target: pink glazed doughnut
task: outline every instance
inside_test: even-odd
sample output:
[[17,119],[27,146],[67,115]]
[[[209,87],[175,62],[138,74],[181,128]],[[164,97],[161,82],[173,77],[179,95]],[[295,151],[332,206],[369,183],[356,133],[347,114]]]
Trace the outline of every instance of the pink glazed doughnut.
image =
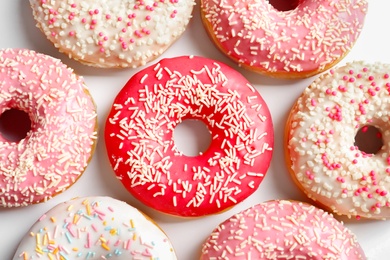
[[30,0],[37,26],[46,36],[61,52],[66,53],[69,57],[91,66],[107,68],[113,68],[136,67],[141,66],[161,55],[169,46],[181,36],[189,22],[195,1],[191,0],[82,0],[63,1],[43,0]]
[[21,110],[27,114],[31,122],[31,129],[24,138],[17,142],[9,141],[0,133],[0,207],[13,207],[24,206],[45,201],[68,188],[79,178],[86,168],[93,154],[97,137],[97,117],[95,105],[83,80],[59,60],[30,50],[21,50],[6,49],[0,51],[0,115],[11,109]]
[[218,48],[229,57],[240,65],[254,71],[270,76],[280,78],[305,78],[329,69],[339,61],[350,51],[361,32],[367,10],[367,0],[328,0],[324,1],[312,0],[298,0],[295,9],[284,11],[280,11],[275,8],[266,0],[255,1],[251,0],[238,1],[234,0],[219,1],[211,0],[201,0],[201,8],[202,20],[209,35]]
[[[155,209],[168,214],[185,217],[198,217],[221,212],[239,203],[250,195],[258,188],[266,173],[272,157],[274,140],[272,119],[266,103],[258,92],[240,73],[220,62],[201,57],[189,56],[182,56],[163,60],[156,64],[148,67],[134,75],[117,95],[107,119],[105,127],[105,141],[110,162],[118,178],[129,191],[133,195],[145,204]],[[208,149],[198,156],[186,156],[176,146],[173,137],[173,133],[176,126],[187,119],[200,120],[207,126],[212,140]]]
[[[356,61],[328,71],[315,80],[302,94],[291,109],[286,125],[285,138],[286,163],[293,179],[301,190],[315,202],[337,214],[349,216],[382,219],[390,218],[390,124],[389,120],[390,100],[390,65],[381,63],[368,63]],[[356,134],[370,126],[378,128],[383,144],[378,151],[367,152],[356,145]],[[367,141],[371,143],[375,140],[368,137]]]
[[220,259],[238,260],[243,259],[318,259],[341,260],[353,260],[366,259],[365,255],[354,234],[340,223],[330,214],[309,204],[293,201],[282,200],[278,201],[271,201],[256,205],[233,216],[222,223],[213,231],[202,247],[202,253],[201,260]]

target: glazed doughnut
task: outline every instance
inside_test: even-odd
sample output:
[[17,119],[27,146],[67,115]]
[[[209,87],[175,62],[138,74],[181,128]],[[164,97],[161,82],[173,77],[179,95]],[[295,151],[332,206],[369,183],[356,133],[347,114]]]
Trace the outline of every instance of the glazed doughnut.
[[75,259],[121,259],[125,260],[132,259],[177,259],[171,244],[167,237],[159,227],[150,219],[135,208],[121,201],[108,197],[87,197],[74,199],[57,205],[39,218],[19,244],[13,259],[62,259],[66,260]]
[[[266,174],[272,156],[273,142],[273,128],[271,116],[266,104],[260,95],[241,74],[222,63],[207,58],[182,56],[163,60],[139,72],[132,77],[116,97],[106,122],[105,131],[105,139],[110,162],[117,176],[132,195],[147,205],[159,211],[178,216],[189,217],[202,216],[220,212],[240,202],[256,190]],[[173,139],[173,132],[176,126],[186,119],[200,120],[206,125],[211,135],[212,140],[209,149],[196,156],[185,156],[176,146]]]
[[361,32],[367,10],[367,0],[330,0],[326,1],[308,0],[295,1],[297,5],[292,10],[280,11],[275,8],[266,0],[255,1],[251,0],[238,1],[232,0],[221,1],[209,0],[201,0],[201,7],[202,20],[207,31],[212,40],[221,51],[233,60],[244,67],[268,76],[280,78],[305,78],[327,70],[339,61],[350,51]]
[[[301,189],[312,199],[337,214],[360,217],[373,218],[390,218],[390,182],[389,178],[390,166],[390,124],[389,120],[390,102],[390,65],[377,63],[369,64],[362,62],[354,62],[325,73],[317,79],[305,90],[292,109],[286,127],[286,142],[285,147],[287,164],[293,178]],[[355,145],[355,137],[360,129],[368,127],[372,126],[378,129],[382,136],[383,146],[376,154],[367,153]]]
[[1,79],[0,94],[0,114],[12,109],[26,112],[31,122],[31,129],[24,138],[17,142],[10,142],[0,133],[0,207],[17,207],[46,201],[69,187],[79,178],[86,168],[94,151],[97,135],[97,117],[95,105],[83,80],[59,60],[30,50],[18,49],[6,49],[0,51],[0,75]]
[[97,0],[74,0],[70,1],[30,0],[37,26],[58,49],[72,58],[88,65],[107,68],[130,67],[134,68],[143,65],[159,56],[176,40],[182,35],[190,19],[195,0],[119,0],[115,1]]
[[201,259],[294,259],[318,259],[341,260],[351,260],[366,259],[365,255],[354,234],[340,223],[330,214],[311,205],[295,201],[279,200],[281,201],[269,201],[252,207],[234,215],[219,225],[211,234],[202,247],[202,254]]

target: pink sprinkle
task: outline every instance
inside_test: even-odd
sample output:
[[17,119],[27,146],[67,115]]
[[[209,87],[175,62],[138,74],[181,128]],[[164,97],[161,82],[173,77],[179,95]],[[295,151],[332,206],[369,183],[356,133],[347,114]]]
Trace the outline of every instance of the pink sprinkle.
[[118,21],[122,21],[122,17],[118,17],[117,19]]
[[349,70],[349,74],[352,74],[350,75],[354,74],[354,71],[353,70]]
[[76,4],[74,3],[70,5],[72,6],[70,7],[75,8],[76,6]]
[[74,36],[75,34],[75,32],[74,31],[70,31],[69,34],[69,36]]
[[358,161],[355,159],[351,162],[354,164],[357,164]]
[[368,68],[364,67],[363,70],[363,72],[367,72],[368,70]]
[[105,49],[104,48],[100,48],[100,52],[104,53],[105,51]]
[[370,81],[374,80],[374,77],[373,76],[369,76],[368,78]]
[[311,99],[311,104],[312,106],[316,106],[317,103],[315,99]]
[[146,20],[151,20],[151,16],[147,15],[149,16],[146,16]]
[[110,19],[111,17],[110,13],[109,15],[108,13],[106,16],[106,19]]
[[384,76],[385,79],[388,79],[389,78],[389,74],[386,73]]
[[361,216],[357,215],[356,214],[356,219],[359,220],[361,219]]
[[368,194],[367,197],[371,199],[373,196],[372,194]]
[[81,22],[84,23],[86,23],[87,19],[86,21],[86,18],[82,18]]
[[94,11],[94,14],[98,14],[99,12],[98,8],[97,10],[96,8]]

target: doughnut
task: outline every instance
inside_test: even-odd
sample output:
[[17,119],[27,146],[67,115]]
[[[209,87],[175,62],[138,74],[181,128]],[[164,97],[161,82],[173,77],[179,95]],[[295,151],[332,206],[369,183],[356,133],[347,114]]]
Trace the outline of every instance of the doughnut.
[[133,68],[144,65],[159,56],[183,34],[190,19],[194,4],[194,0],[118,0],[114,1],[98,0],[80,0],[64,1],[42,0],[29,0],[38,27],[54,45],[59,51],[84,64],[97,67],[108,68]]
[[[120,91],[114,101],[105,124],[105,142],[110,163],[117,177],[131,194],[146,205],[161,212],[182,217],[198,217],[221,212],[235,205],[250,195],[256,190],[266,174],[273,153],[273,127],[271,115],[265,102],[257,91],[240,73],[220,62],[198,56],[183,56],[162,60],[135,74]],[[205,124],[211,136],[211,143],[207,150],[195,156],[186,156],[177,147],[173,138],[175,127],[185,120],[197,120]]]
[[13,259],[62,259],[66,260],[75,259],[121,259],[125,260],[132,259],[177,259],[171,243],[163,231],[149,218],[135,208],[121,201],[108,197],[87,197],[70,200],[59,204],[41,216],[20,242]]
[[78,76],[68,67],[59,60],[30,50],[22,49],[2,49],[0,53],[0,115],[13,109],[27,114],[31,122],[31,128],[23,139],[16,142],[10,141],[0,133],[0,207],[17,207],[44,202],[70,187],[81,175],[87,167],[95,148],[97,136],[97,115],[94,102],[82,78]]
[[[285,11],[276,9],[268,0],[247,0],[239,1],[229,0],[223,1],[201,0],[201,15],[204,26],[211,39],[219,50],[241,66],[264,75],[277,78],[306,78],[329,69],[346,56],[353,46],[361,33],[367,11],[367,0],[331,0],[325,1],[309,0],[285,1],[284,5],[290,3],[289,10]],[[283,5],[280,0],[279,5]]]
[[351,260],[366,259],[365,255],[354,234],[330,214],[312,205],[296,201],[276,200],[258,204],[240,212],[226,220],[214,229],[203,245],[201,259],[228,259],[232,260],[237,259],[318,259],[341,260]]
[[[302,189],[308,197],[335,213],[349,216],[381,219],[390,217],[390,124],[389,120],[390,102],[390,65],[379,63],[368,63],[361,61],[355,61],[325,73],[315,80],[300,96],[291,110],[286,126],[285,150],[287,166],[298,187]],[[383,144],[379,151],[372,153],[368,153],[356,145],[355,140],[359,131],[363,131],[372,126],[379,130]]]

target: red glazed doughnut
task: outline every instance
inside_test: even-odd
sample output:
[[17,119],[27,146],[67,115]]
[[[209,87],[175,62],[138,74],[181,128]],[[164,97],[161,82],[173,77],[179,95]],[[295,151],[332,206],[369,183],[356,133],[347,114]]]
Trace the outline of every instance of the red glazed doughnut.
[[91,66],[107,68],[136,67],[143,65],[159,56],[174,42],[183,34],[190,19],[195,0],[115,0],[81,0],[63,1],[41,0],[30,0],[37,26],[45,35],[61,52],[66,53],[69,57]]
[[7,49],[0,52],[0,113],[13,109],[25,112],[31,121],[31,129],[24,138],[17,142],[11,142],[0,133],[0,206],[9,207],[24,206],[45,201],[68,188],[81,176],[92,156],[96,144],[97,134],[97,117],[95,105],[82,78],[77,76],[74,72],[59,60],[30,50],[17,50]]
[[366,259],[365,255],[354,234],[330,214],[320,209],[308,204],[296,201],[280,200],[261,203],[236,214],[223,222],[213,231],[202,247],[202,253],[201,260],[220,259],[238,260],[247,259],[267,259],[271,260],[282,259],[316,259],[339,260],[362,260]]
[[297,3],[294,9],[286,11],[279,11],[266,0],[226,0],[222,1],[208,0],[201,0],[201,6],[202,20],[208,33],[213,41],[220,50],[233,60],[245,67],[268,76],[283,78],[305,78],[324,71],[333,66],[349,52],[358,38],[363,27],[368,5],[366,0],[328,0],[324,1],[312,0],[287,1],[279,0],[279,3],[284,2]]
[[[105,138],[109,159],[117,176],[134,196],[150,207],[169,214],[181,216],[200,216],[220,212],[240,202],[255,191],[265,175],[270,163],[273,145],[273,127],[270,113],[266,104],[260,95],[241,74],[222,63],[209,59],[191,56],[165,59],[141,71],[133,76],[119,93],[114,102],[105,125]],[[187,119],[199,119],[207,125],[212,137],[211,145],[204,153],[193,157],[183,155],[174,144],[173,131],[178,124]]]

